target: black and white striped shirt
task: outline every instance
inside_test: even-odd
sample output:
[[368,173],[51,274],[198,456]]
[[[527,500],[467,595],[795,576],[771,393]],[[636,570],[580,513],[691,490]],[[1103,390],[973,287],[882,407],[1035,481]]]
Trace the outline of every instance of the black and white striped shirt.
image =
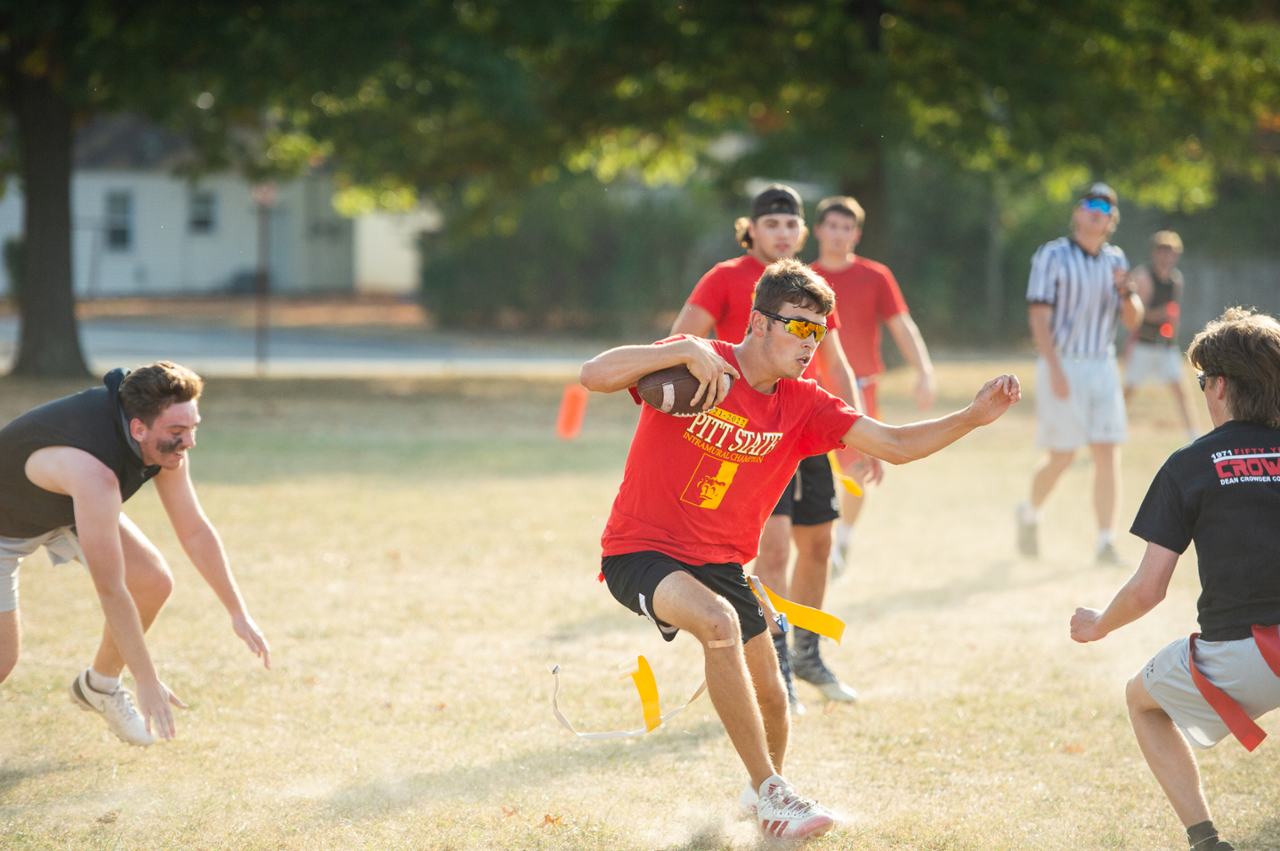
[[1102,245],[1096,257],[1088,254],[1071,238],[1063,237],[1042,245],[1033,256],[1026,301],[1051,305],[1053,309],[1050,325],[1055,348],[1064,357],[1087,358],[1113,356],[1117,316],[1121,305],[1120,297],[1115,288],[1113,269],[1129,269],[1127,258],[1121,249],[1110,244]]

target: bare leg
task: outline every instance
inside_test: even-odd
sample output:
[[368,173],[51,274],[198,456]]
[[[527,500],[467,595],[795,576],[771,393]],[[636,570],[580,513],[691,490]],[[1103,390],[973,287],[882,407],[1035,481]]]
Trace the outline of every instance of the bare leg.
[[[778,773],[770,757],[771,744],[767,737],[759,699],[753,682],[782,684],[770,639],[759,636],[753,639],[752,668],[762,667],[767,660],[773,667],[772,679],[765,671],[758,671],[758,678],[749,673],[740,637],[740,625],[735,611],[729,603],[685,572],[668,575],[655,589],[653,605],[656,617],[691,634],[704,644],[705,669],[708,692],[729,737],[757,788],[771,775]],[[775,738],[780,737],[781,749],[785,751],[786,731],[779,733],[773,703],[776,699],[775,688],[766,695],[766,704],[775,720]],[[734,639],[734,646],[707,648],[708,643]],[[786,706],[785,691],[781,702]]]
[[1130,403],[1136,389],[1136,386],[1126,386],[1123,391],[1124,395],[1124,400],[1127,407]]
[[827,582],[832,539],[831,522],[810,526],[792,525],[791,533],[797,548],[797,558],[790,585],[790,599],[805,606],[822,608]]
[[[759,552],[754,565],[754,573],[773,591],[783,597],[788,597],[787,569],[790,556],[792,529],[791,517],[784,515],[771,515],[764,525],[760,539]],[[777,625],[770,624],[770,632],[778,632]]]
[[855,496],[837,482],[837,490],[840,495],[840,507],[841,517],[839,523],[847,527],[854,526],[863,507],[866,498],[865,483],[867,475],[867,467],[861,459],[846,467],[844,473],[857,481],[864,492],[864,496]]
[[1095,469],[1094,503],[1097,521],[1099,530],[1109,530],[1114,527],[1120,495],[1120,448],[1113,444],[1092,444],[1091,448]]
[[[789,738],[789,727],[790,719],[787,696],[774,646],[767,633],[762,633],[749,641],[744,648],[745,661],[755,692],[763,723],[767,746],[774,773],[781,775]],[[753,778],[753,784],[758,789],[763,780],[757,781]]]
[[1172,720],[1148,693],[1139,672],[1127,683],[1126,694],[1130,717],[1140,748],[1152,772],[1164,790],[1185,828],[1209,820],[1210,816],[1195,758],[1190,746]]
[[1194,423],[1186,395],[1180,382],[1171,382],[1169,386],[1177,404],[1183,423],[1189,435],[1195,428]]
[[1030,501],[1032,507],[1038,509],[1043,505],[1059,478],[1069,467],[1074,456],[1074,452],[1050,451],[1048,455],[1035,469],[1033,473]]
[[[172,575],[162,556],[132,521],[122,514],[120,518],[120,535],[125,564],[125,583],[134,601],[144,632],[151,625],[171,593],[173,585]],[[93,670],[106,677],[119,677],[124,667],[124,660],[117,649],[109,628],[104,624],[103,637],[93,663]]]
[[20,646],[20,622],[18,609],[0,613],[0,682],[3,682],[15,667],[19,656]]

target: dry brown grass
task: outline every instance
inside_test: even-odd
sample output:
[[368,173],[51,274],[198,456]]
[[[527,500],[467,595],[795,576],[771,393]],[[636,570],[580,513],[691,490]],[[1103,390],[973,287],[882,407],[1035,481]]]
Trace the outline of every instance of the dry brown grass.
[[[101,617],[85,572],[34,557],[23,568],[24,655],[15,674],[0,687],[0,842],[5,849],[751,848],[759,842],[733,811],[744,774],[705,698],[653,735],[623,742],[581,743],[557,726],[549,711],[551,663],[564,666],[563,707],[583,729],[632,729],[641,719],[633,688],[615,677],[616,664],[643,652],[653,665],[665,703],[685,699],[701,679],[699,648],[685,636],[666,646],[648,623],[622,610],[596,581],[599,535],[619,478],[636,412],[626,397],[593,397],[583,438],[569,445],[551,437],[560,387],[535,383],[267,383],[212,381],[193,467],[206,509],[222,531],[253,612],[273,642],[274,670],[265,673],[232,635],[221,609],[182,556],[149,488],[127,510],[169,557],[180,582],[150,641],[165,680],[189,702],[176,743],[127,749],[67,702],[64,685],[90,655]],[[826,655],[863,696],[853,707],[818,704],[795,723],[788,773],[804,790],[849,813],[851,823],[813,845],[833,849],[1180,849],[1181,829],[1138,753],[1123,710],[1122,682],[1157,649],[1194,626],[1195,563],[1185,559],[1167,601],[1149,617],[1094,646],[1072,645],[1066,624],[1076,604],[1103,605],[1126,574],[1092,565],[1088,466],[1071,469],[1051,503],[1039,562],[1013,555],[1011,513],[1035,457],[1029,401],[997,424],[932,459],[892,470],[867,507],[850,578],[832,588],[828,607],[849,623],[844,644]],[[1243,851],[1280,848],[1275,802],[1276,742],[1250,756],[1229,741],[1201,757],[1217,822]],[[1141,395],[1124,464],[1126,524],[1158,464],[1179,442],[1167,400],[1155,393]],[[945,408],[962,404],[982,378],[1008,365],[944,364]],[[0,382],[0,415],[5,418],[70,387]],[[885,392],[889,420],[909,419],[906,376],[893,376]],[[1136,560],[1141,544],[1127,537],[1120,549]]]

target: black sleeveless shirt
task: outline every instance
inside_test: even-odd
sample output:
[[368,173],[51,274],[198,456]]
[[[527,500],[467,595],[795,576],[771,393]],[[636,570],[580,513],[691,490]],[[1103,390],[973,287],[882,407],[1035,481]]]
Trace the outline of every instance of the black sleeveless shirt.
[[143,464],[140,450],[127,431],[127,422],[119,402],[118,388],[129,371],[118,368],[104,375],[103,387],[93,388],[41,405],[16,418],[0,431],[0,536],[12,538],[33,538],[75,522],[72,496],[47,491],[30,482],[25,473],[25,465],[31,454],[45,447],[68,446],[85,451],[105,464],[118,478],[122,500],[127,500],[162,468]]
[[[1153,291],[1151,299],[1145,306],[1145,310],[1150,311],[1171,303],[1176,303],[1183,283],[1181,272],[1176,268],[1172,270],[1169,278],[1162,281],[1148,263],[1142,267],[1147,270],[1153,283]],[[1171,335],[1167,337],[1160,333],[1160,326],[1166,323],[1149,323],[1145,314],[1137,333],[1140,342],[1172,345],[1177,342],[1178,316],[1169,317],[1167,321],[1171,328]]]

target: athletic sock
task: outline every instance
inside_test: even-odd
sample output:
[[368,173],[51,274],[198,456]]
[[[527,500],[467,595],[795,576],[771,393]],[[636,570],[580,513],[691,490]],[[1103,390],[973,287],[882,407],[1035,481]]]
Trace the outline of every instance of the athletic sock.
[[1035,509],[1029,501],[1025,500],[1018,503],[1017,511],[1019,522],[1025,525],[1038,525],[1043,516],[1043,509]]
[[793,627],[795,633],[794,644],[794,650],[797,660],[804,659],[812,655],[817,656],[820,634],[798,627]]
[[88,683],[94,690],[105,694],[109,694],[115,691],[120,685],[120,677],[107,677],[97,672],[91,667],[88,672]]
[[835,546],[842,551],[847,548],[848,544],[852,537],[855,526],[837,521],[835,525]]
[[1102,529],[1098,531],[1096,549],[1100,551],[1109,545],[1114,544],[1114,532],[1110,529]]
[[1205,820],[1186,829],[1187,837],[1191,847],[1195,851],[1211,851],[1217,843],[1218,833],[1211,820]]

